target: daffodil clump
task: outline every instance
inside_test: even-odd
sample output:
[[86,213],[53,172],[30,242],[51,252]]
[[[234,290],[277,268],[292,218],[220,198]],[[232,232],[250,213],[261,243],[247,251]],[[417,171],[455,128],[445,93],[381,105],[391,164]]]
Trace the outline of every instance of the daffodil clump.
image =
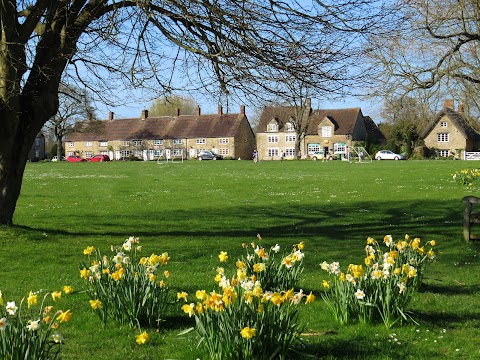
[[[249,245],[241,244],[246,250],[247,254],[237,263],[237,267],[245,270],[247,276],[255,275],[262,285],[267,290],[277,290],[294,288],[298,285],[299,278],[303,271],[304,243],[295,244],[290,252],[286,254],[280,254],[281,247],[277,244],[269,249],[253,242]],[[257,238],[261,241],[260,234]]]
[[168,297],[169,289],[167,283],[167,279],[170,275],[168,271],[163,269],[170,259],[168,253],[158,255],[154,253],[147,257],[140,257],[141,248],[138,238],[131,237],[125,241],[121,247],[112,247],[113,256],[107,257],[91,246],[87,247],[83,252],[89,259],[88,264],[82,264],[79,275],[85,280],[90,298],[89,303],[91,308],[97,313],[104,325],[109,317],[120,324],[126,324],[132,326],[142,325],[151,326],[157,326],[159,322],[164,316],[168,306]]
[[480,185],[480,169],[465,169],[452,174],[452,176],[453,180],[459,184],[462,185],[470,187],[476,186]]
[[58,309],[52,304],[60,299],[62,292],[60,291],[49,293],[34,292],[30,291],[29,295],[21,299],[19,303],[15,301],[5,301],[0,290],[0,359],[27,359],[31,360],[52,359],[59,357],[60,346],[63,342],[63,337],[59,331],[60,324],[71,320],[72,313],[69,309],[65,311]]
[[421,283],[421,279],[426,267],[435,257],[433,248],[436,244],[434,240],[422,244],[421,239],[417,238],[411,239],[407,234],[403,240],[394,241],[391,235],[386,235],[383,241],[386,249],[382,250],[380,244],[372,238],[367,238],[366,255],[363,264],[350,264],[346,271],[342,271],[338,262],[327,263],[323,262],[320,267],[330,275],[330,279],[323,281],[324,293],[323,298],[339,323],[347,323],[354,320],[370,323],[381,321],[389,328],[397,322],[407,319],[405,310],[411,299],[414,291],[418,289]]
[[[247,261],[251,262],[251,268],[243,259],[236,261],[236,268],[233,275],[228,277],[223,267],[218,267],[215,279],[219,289],[208,292],[204,290],[197,290],[194,297],[190,297],[186,292],[177,293],[177,299],[185,302],[181,309],[190,316],[194,316],[196,321],[196,331],[200,338],[199,344],[205,349],[210,359],[284,359],[297,342],[304,327],[298,320],[298,305],[303,302],[308,304],[314,301],[315,297],[312,293],[306,294],[301,290],[296,292],[291,288],[280,290],[278,284],[270,283],[270,288],[276,290],[267,290],[260,279],[260,275],[266,270],[266,256],[256,246],[252,246],[255,250],[255,257]],[[228,256],[227,252],[221,252],[219,258],[222,263],[228,263]],[[283,271],[287,272],[291,269],[283,266]]]

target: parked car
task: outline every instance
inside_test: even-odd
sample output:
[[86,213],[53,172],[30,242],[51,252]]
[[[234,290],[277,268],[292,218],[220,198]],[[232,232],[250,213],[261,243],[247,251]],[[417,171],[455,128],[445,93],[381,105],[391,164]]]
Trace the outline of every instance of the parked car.
[[205,150],[207,151],[202,151],[197,155],[198,160],[220,160],[224,158],[222,156],[211,151],[209,151]]
[[376,153],[375,158],[377,160],[404,160],[406,159],[404,155],[398,154],[395,153],[389,150],[381,150]]
[[[315,151],[311,156],[311,159],[314,161],[321,159],[323,160],[323,152],[319,151]],[[328,160],[332,160],[334,159],[332,155],[330,154],[328,154],[327,157]]]
[[67,159],[68,162],[86,162],[87,160],[79,156],[68,156]]
[[109,156],[100,154],[92,156],[88,159],[87,160],[91,162],[103,162],[110,161],[110,160]]
[[[53,156],[51,160],[52,162],[56,162],[58,161],[58,157],[57,156]],[[61,161],[66,161],[66,159],[63,155],[60,160]]]

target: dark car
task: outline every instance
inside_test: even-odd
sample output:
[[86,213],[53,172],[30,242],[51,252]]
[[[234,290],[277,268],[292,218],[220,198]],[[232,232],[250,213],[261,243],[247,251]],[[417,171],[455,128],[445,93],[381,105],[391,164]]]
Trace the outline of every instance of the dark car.
[[88,159],[88,161],[93,162],[103,162],[110,161],[110,160],[109,156],[105,155],[97,154],[99,155],[95,155]]
[[222,156],[211,151],[209,151],[205,150],[207,151],[202,151],[197,155],[198,160],[222,160],[223,158]]
[[87,160],[79,156],[68,156],[67,159],[68,162],[83,162],[87,161]]

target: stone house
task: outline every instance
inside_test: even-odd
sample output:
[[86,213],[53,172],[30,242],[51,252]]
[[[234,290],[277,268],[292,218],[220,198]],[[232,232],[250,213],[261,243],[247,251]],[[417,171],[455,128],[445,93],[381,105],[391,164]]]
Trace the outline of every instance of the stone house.
[[[344,157],[347,153],[348,147],[367,140],[378,143],[385,143],[385,137],[371,118],[363,115],[360,108],[332,109],[319,109],[315,110],[311,108],[311,102],[307,100],[307,106],[303,114],[302,122],[306,129],[300,145],[301,158],[309,158],[316,152],[326,151],[330,154],[339,157]],[[256,131],[257,149],[260,160],[279,160],[284,153],[286,159],[294,159],[296,134],[293,123],[296,111],[294,106],[270,106],[264,108]]]
[[442,157],[453,156],[460,158],[462,151],[480,151],[480,134],[470,123],[464,113],[464,107],[460,103],[456,112],[454,109],[454,100],[445,100],[443,108],[439,113],[437,113],[421,135],[426,147],[436,150],[438,156]]
[[178,109],[176,116],[149,117],[147,110],[142,111],[140,118],[114,119],[114,113],[109,113],[109,119],[104,121],[92,121],[81,124],[71,133],[64,138],[65,156],[76,155],[88,158],[96,154],[103,154],[117,160],[133,155],[144,160],[155,160],[161,158],[180,158],[189,159],[196,158],[198,153],[202,150],[212,150],[225,158],[242,159],[250,159],[255,145],[254,135],[245,113],[245,107],[241,105],[239,114],[224,114],[221,106],[216,114],[201,115],[201,107],[197,107],[194,115],[181,115]]
[[31,161],[37,161],[42,160],[46,158],[46,153],[45,146],[46,143],[44,134],[40,132],[36,137],[30,151],[28,155],[28,160]]

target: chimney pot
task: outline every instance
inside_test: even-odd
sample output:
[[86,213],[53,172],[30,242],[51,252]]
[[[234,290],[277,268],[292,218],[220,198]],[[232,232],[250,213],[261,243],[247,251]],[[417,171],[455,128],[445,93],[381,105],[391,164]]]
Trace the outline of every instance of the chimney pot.
[[196,111],[196,115],[199,116],[201,115],[201,110],[200,106],[197,105]]
[[445,99],[444,105],[444,109],[448,108],[453,110],[454,108],[454,100],[452,99],[447,99],[446,101]]
[[114,112],[110,111],[109,114],[109,120],[108,118],[109,121],[113,121],[114,117]]
[[141,114],[141,119],[144,120],[147,118],[148,118],[148,110],[143,110]]
[[243,115],[245,115],[245,105],[241,105],[240,108],[240,113]]

